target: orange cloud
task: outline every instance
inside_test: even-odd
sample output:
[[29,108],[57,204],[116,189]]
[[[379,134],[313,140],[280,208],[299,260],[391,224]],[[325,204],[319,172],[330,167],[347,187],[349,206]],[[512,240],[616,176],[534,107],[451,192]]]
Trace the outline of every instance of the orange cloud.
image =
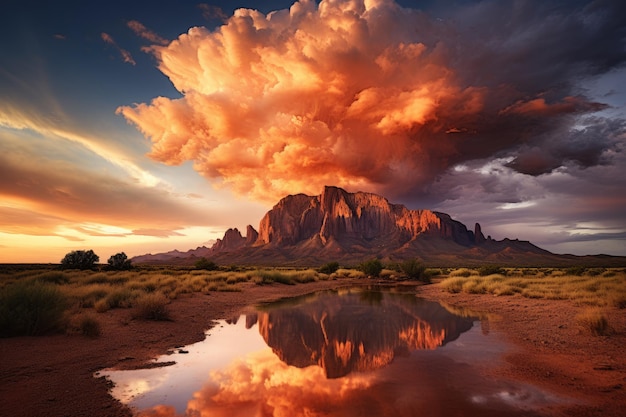
[[289,366],[282,362],[269,350],[265,350],[235,363],[223,372],[215,372],[203,389],[194,394],[194,398],[188,402],[187,412],[216,417],[236,417],[270,415],[276,417],[299,417],[320,415],[335,416],[349,416],[358,415],[359,411],[355,410],[350,400],[355,398],[355,393],[362,393],[371,385],[370,376],[359,374],[341,379],[327,380],[321,368],[314,366],[301,369]]
[[546,116],[555,115],[566,113],[575,113],[593,111],[598,111],[606,108],[606,105],[599,103],[589,102],[580,97],[567,96],[561,102],[547,103],[545,99],[541,97],[529,101],[520,100],[502,111],[503,114],[510,113],[514,113],[531,116],[534,115]]
[[116,49],[117,49],[122,57],[123,61],[132,65],[136,65],[136,63],[129,51],[126,50],[120,47],[113,38],[112,36],[107,33],[103,32],[101,34],[101,39],[106,43],[112,45]]
[[445,121],[457,113],[476,113],[482,109],[482,89],[461,87],[453,72],[442,63],[436,53],[417,41],[397,41],[392,20],[404,12],[392,1],[321,2],[319,8],[312,0],[295,2],[289,10],[281,10],[265,15],[255,10],[241,9],[214,33],[202,28],[192,28],[169,45],[152,47],[160,69],[185,96],[180,99],[155,98],[152,103],[119,108],[118,112],[139,128],[153,143],[151,158],[169,164],[177,164],[193,159],[197,171],[207,177],[217,179],[237,192],[270,201],[291,192],[317,193],[324,184],[338,184],[349,188],[374,187],[392,182],[404,190],[431,177],[431,153],[447,153],[445,140],[435,140],[430,136],[441,136],[447,129]]
[[217,19],[224,21],[228,19],[228,17],[221,8],[217,6],[213,6],[205,3],[200,3],[197,7],[202,11],[202,15],[206,20]]
[[[315,1],[301,0],[286,9],[265,14],[249,9],[239,9],[213,32],[197,26],[168,44],[149,47],[163,72],[184,97],[176,99],[157,97],[150,103],[120,107],[116,110],[153,142],[150,157],[167,165],[193,161],[195,169],[218,186],[231,187],[235,192],[271,202],[292,192],[315,194],[326,184],[383,193],[389,197],[413,195],[423,190],[453,166],[467,161],[517,153],[520,144],[543,140],[566,125],[566,115],[601,110],[604,106],[581,97],[571,97],[571,84],[552,79],[559,73],[547,70],[534,86],[527,77],[546,66],[540,58],[520,65],[518,55],[507,45],[508,27],[476,34],[476,15],[461,22],[432,19],[420,11],[402,8],[392,0]],[[551,91],[551,104],[538,95],[538,91]],[[573,55],[571,68],[581,68]],[[533,24],[514,29],[524,33]]]
[[135,20],[127,21],[127,26],[137,35],[153,43],[161,45],[166,45],[170,42],[168,40],[160,36],[154,32],[148,29],[140,22]]

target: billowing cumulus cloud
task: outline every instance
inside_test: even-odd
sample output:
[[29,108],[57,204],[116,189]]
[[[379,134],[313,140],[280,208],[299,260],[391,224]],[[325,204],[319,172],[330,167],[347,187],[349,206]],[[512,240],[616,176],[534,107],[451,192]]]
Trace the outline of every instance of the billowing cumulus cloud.
[[604,73],[624,63],[624,6],[617,2],[588,3],[482,2],[435,17],[416,10],[402,8],[392,0],[298,1],[289,8],[265,14],[240,8],[214,32],[197,26],[167,45],[151,47],[162,71],[182,94],[182,99],[156,98],[150,103],[119,107],[118,111],[152,141],[151,158],[170,165],[191,160],[199,173],[240,193],[270,201],[296,191],[317,194],[324,184],[380,192],[391,197],[420,193],[452,168],[469,161],[493,158],[509,158],[509,167],[526,175],[541,175],[572,163],[584,168],[611,162],[603,156],[615,150],[622,138],[601,119],[589,119],[584,131],[574,127],[579,118],[607,107],[589,98],[577,85],[578,80]]

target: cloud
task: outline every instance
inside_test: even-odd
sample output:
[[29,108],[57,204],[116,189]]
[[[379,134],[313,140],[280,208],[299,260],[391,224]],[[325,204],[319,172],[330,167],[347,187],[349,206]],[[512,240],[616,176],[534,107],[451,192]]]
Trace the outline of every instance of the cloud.
[[[218,185],[230,186],[235,192],[270,202],[295,191],[316,194],[326,184],[379,192],[391,197],[418,194],[452,167],[463,162],[507,155],[515,158],[510,167],[531,175],[548,172],[572,161],[589,167],[601,162],[597,157],[615,145],[610,141],[593,144],[590,137],[572,131],[576,117],[604,109],[605,105],[591,100],[575,88],[578,79],[606,72],[624,62],[623,42],[613,39],[623,23],[618,2],[607,2],[604,7],[554,4],[536,7],[528,2],[507,3],[481,2],[438,19],[416,10],[402,8],[392,0],[314,1],[302,0],[283,10],[265,14],[241,8],[214,32],[196,26],[168,45],[151,47],[161,70],[184,96],[180,99],[156,98],[150,103],[119,107],[118,111],[152,141],[151,158],[171,165],[193,160],[195,169]],[[594,157],[584,159],[581,152],[592,148]],[[548,148],[547,157],[538,158]]]
[[95,154],[122,169],[138,182],[147,186],[155,186],[161,182],[158,178],[129,160],[128,156],[110,144],[106,144],[103,139],[93,135],[86,135],[71,129],[63,125],[65,116],[61,110],[58,116],[51,120],[43,115],[38,111],[20,107],[5,103],[0,105],[0,126],[18,130],[30,130],[47,137],[65,140],[79,144]]
[[180,233],[175,230],[161,229],[137,229],[132,231],[132,234],[137,235],[149,236],[156,237],[163,237],[163,238],[175,236],[184,236],[184,234]]
[[113,46],[116,50],[117,49],[125,63],[128,63],[134,66],[136,63],[132,56],[130,52],[120,47],[113,38],[112,36],[105,32],[101,32],[101,39],[106,43]]
[[200,3],[197,7],[202,11],[202,15],[206,20],[219,19],[225,22],[228,18],[228,16],[220,7],[211,5],[204,3]]
[[[124,229],[129,225],[145,235],[157,222],[162,230],[158,234],[162,236],[169,230],[169,236],[177,236],[177,230],[186,225],[208,225],[207,213],[181,203],[165,189],[160,187],[147,187],[143,184],[123,180],[97,170],[92,171],[61,159],[57,160],[36,154],[24,145],[12,145],[12,140],[6,140],[0,147],[0,195],[2,199],[0,206],[1,217],[0,230],[6,233],[47,236],[71,236],[73,231],[92,236],[127,236],[135,233],[130,229]],[[52,156],[60,154],[49,144],[39,147]],[[110,225],[104,229],[100,225]]]
[[127,26],[137,35],[155,44],[166,45],[170,42],[168,40],[160,36],[154,32],[148,29],[140,22],[135,20],[127,21]]

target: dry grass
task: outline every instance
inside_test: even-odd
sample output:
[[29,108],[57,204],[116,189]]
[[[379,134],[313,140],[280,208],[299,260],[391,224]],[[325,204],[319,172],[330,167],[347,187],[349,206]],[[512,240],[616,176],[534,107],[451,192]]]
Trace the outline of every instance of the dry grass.
[[609,325],[608,319],[603,311],[597,308],[589,308],[576,316],[576,322],[585,330],[596,336],[603,336],[613,334],[613,329]]
[[567,275],[559,271],[550,271],[550,275],[542,276],[538,273],[522,276],[515,274],[511,276],[506,276],[495,274],[482,277],[473,275],[466,277],[455,275],[453,271],[448,278],[441,281],[438,285],[445,291],[456,293],[462,292],[474,294],[493,294],[499,296],[508,296],[518,294],[525,297],[555,300],[572,300],[580,305],[599,306],[612,306],[620,308],[626,308],[626,275],[624,271],[615,270],[609,273],[586,275]]
[[132,316],[139,319],[149,320],[164,321],[171,320],[170,312],[168,306],[170,299],[160,292],[145,294],[140,297],[136,301]]
[[[104,313],[112,309],[133,309],[131,314],[141,318],[167,319],[166,302],[178,298],[181,294],[240,291],[244,283],[270,284],[275,283],[294,285],[330,278],[312,269],[258,269],[231,267],[216,271],[194,270],[188,268],[158,267],[137,268],[127,271],[57,270],[52,267],[32,268],[28,267],[10,268],[0,271],[0,292],[3,298],[0,308],[0,335],[37,334],[55,330],[67,330],[92,337],[97,333],[97,320],[88,314],[92,312]],[[44,320],[40,320],[37,305],[48,306]],[[36,298],[31,309],[22,301],[28,298]],[[63,322],[61,315],[67,315],[67,322]]]

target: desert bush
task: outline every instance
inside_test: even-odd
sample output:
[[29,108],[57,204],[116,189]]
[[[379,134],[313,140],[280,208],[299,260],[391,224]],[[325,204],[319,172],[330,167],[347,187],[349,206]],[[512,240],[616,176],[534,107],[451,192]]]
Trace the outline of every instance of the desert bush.
[[484,265],[479,268],[478,271],[479,276],[486,276],[495,274],[506,275],[506,269],[505,271],[502,267],[495,265]]
[[445,269],[437,268],[427,268],[425,272],[428,275],[429,279],[433,277],[444,275],[447,275],[447,271],[443,270]]
[[110,290],[109,286],[101,284],[91,284],[87,285],[74,287],[67,287],[63,288],[64,294],[70,299],[78,303],[78,306],[82,308],[88,308],[93,307],[97,301],[106,297]]
[[226,283],[230,285],[248,281],[248,279],[245,274],[231,273],[227,276]]
[[121,289],[115,290],[108,294],[105,301],[109,308],[128,308],[132,306],[133,299],[135,298],[135,293],[131,290],[127,288],[123,288]]
[[145,294],[138,298],[135,303],[134,310],[132,314],[133,318],[148,320],[164,321],[171,320],[170,312],[168,306],[169,300],[163,293],[155,292],[157,293]]
[[322,266],[317,270],[321,273],[330,275],[331,274],[335,272],[339,269],[339,263],[337,262],[330,262]]
[[298,283],[304,283],[315,282],[318,276],[316,271],[312,269],[309,269],[301,271],[294,271],[287,274],[292,280]]
[[452,277],[468,277],[472,275],[472,270],[471,270],[467,268],[460,268],[452,271],[451,271],[449,275]]
[[92,269],[99,260],[99,256],[94,253],[93,250],[78,250],[67,253],[61,261],[61,267],[67,269]]
[[598,276],[603,274],[607,270],[604,268],[588,268],[585,272],[586,275],[591,276]]
[[108,260],[108,269],[115,270],[129,270],[133,267],[131,261],[124,252],[121,252],[111,256]]
[[383,269],[383,265],[379,259],[374,258],[359,265],[358,269],[368,276],[374,277],[378,277]]
[[609,325],[606,315],[600,309],[587,309],[576,316],[577,323],[587,331],[596,336],[609,335],[612,333],[612,329]]
[[62,330],[63,325],[63,317],[67,304],[66,298],[55,285],[38,281],[28,282],[21,281],[5,287],[0,290],[0,337],[23,335],[39,335],[50,332]]
[[569,267],[564,270],[564,273],[567,275],[577,276],[581,276],[586,272],[586,268],[582,266],[576,266],[572,267]]
[[109,277],[104,273],[99,272],[101,273],[96,273],[86,276],[81,280],[85,284],[98,284],[109,283]]
[[619,309],[626,309],[626,293],[619,294],[611,293],[609,296],[609,305],[611,305],[618,308]]
[[93,306],[96,312],[100,313],[104,313],[110,309],[110,307],[106,299],[100,299],[95,302]]
[[292,278],[278,271],[258,270],[253,273],[254,278],[254,282],[258,285],[263,285],[270,284],[275,282],[287,285],[296,285]]
[[408,278],[414,280],[419,280],[425,282],[430,282],[430,276],[426,272],[426,267],[420,262],[416,259],[411,259],[403,261],[400,265],[401,270],[405,273]]
[[340,268],[333,275],[332,273],[332,278],[365,278],[365,274],[361,271],[356,269],[352,269]]
[[80,317],[78,326],[81,334],[87,337],[94,338],[98,338],[101,334],[101,327],[99,321],[94,317],[88,314],[85,314]]
[[452,293],[460,293],[463,289],[464,283],[468,280],[464,277],[452,277],[444,280],[439,284],[440,288],[445,291]]
[[197,262],[196,260],[195,265],[194,265],[196,269],[207,270],[215,270],[219,269],[219,266],[214,262],[204,257],[201,257]]
[[44,272],[33,276],[33,279],[43,282],[57,284],[65,284],[69,282],[69,276],[63,272],[59,271],[50,271]]
[[383,268],[379,274],[379,277],[385,279],[393,279],[397,277],[398,273],[398,272],[392,269],[384,268]]

